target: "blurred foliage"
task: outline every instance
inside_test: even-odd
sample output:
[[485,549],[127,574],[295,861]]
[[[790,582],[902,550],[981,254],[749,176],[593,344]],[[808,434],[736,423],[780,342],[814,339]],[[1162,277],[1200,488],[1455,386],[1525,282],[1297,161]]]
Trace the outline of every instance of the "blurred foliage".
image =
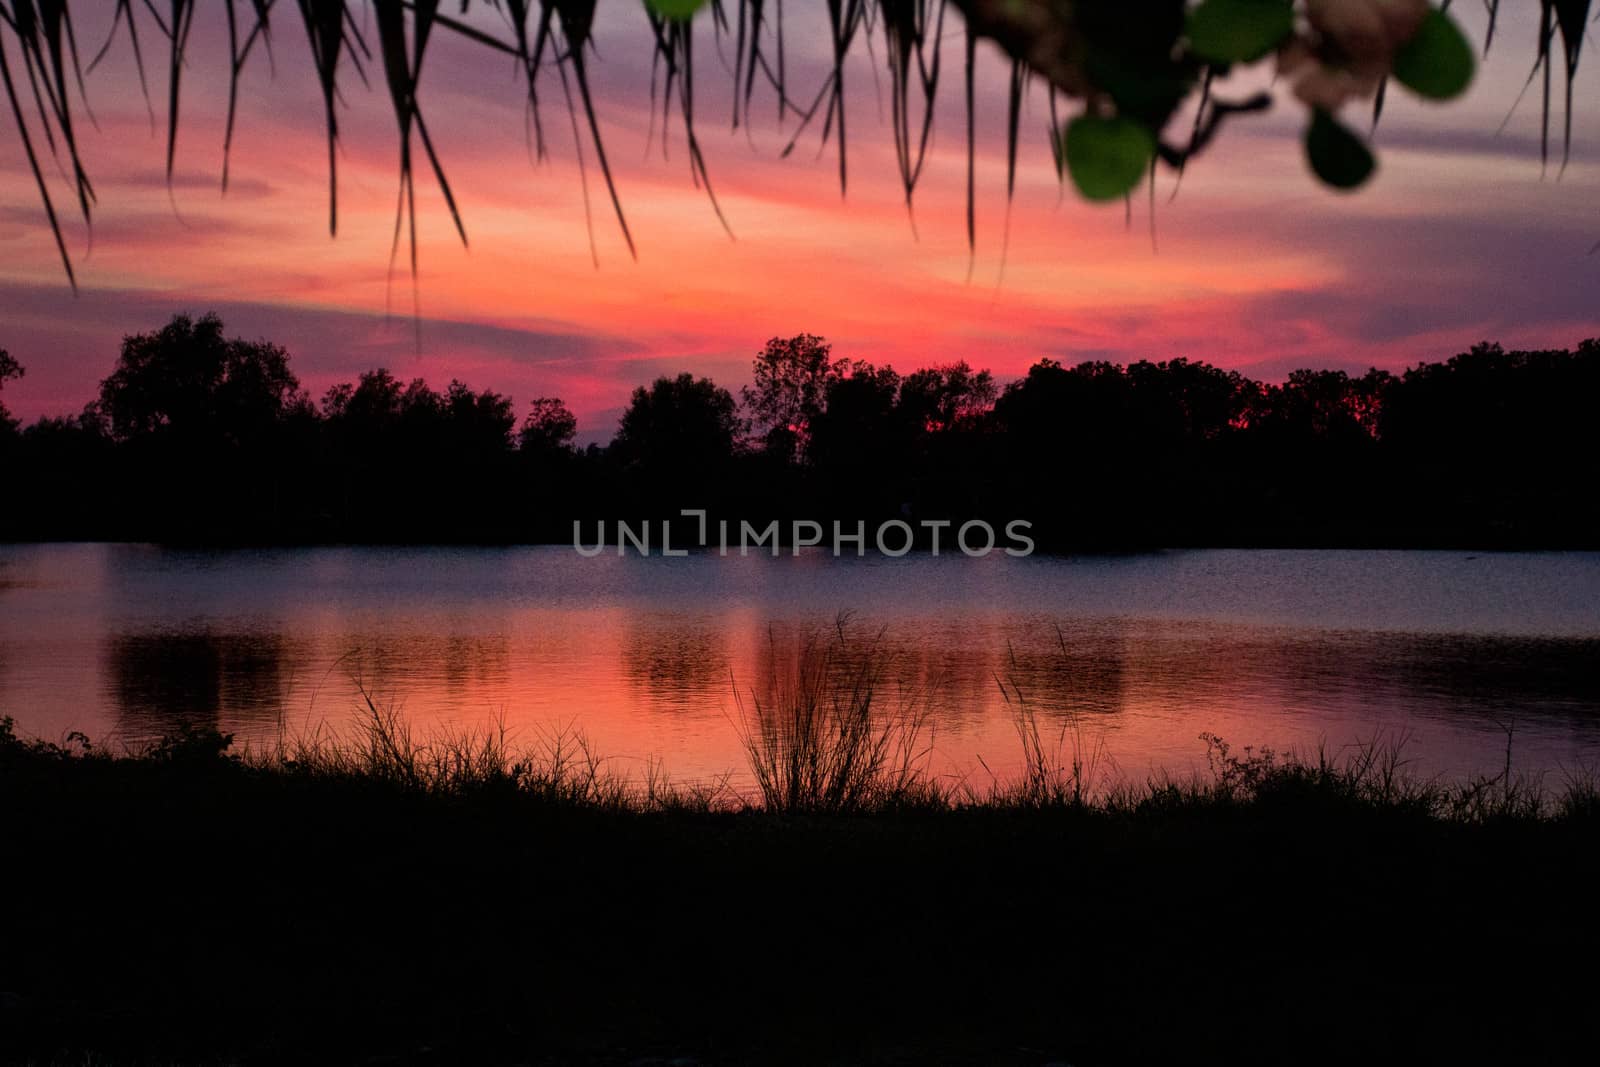
[[[1465,91],[1475,66],[1472,47],[1449,15],[1421,0],[1071,0],[824,0],[832,67],[818,88],[794,86],[786,56],[797,35],[777,0],[643,0],[639,11],[653,38],[652,102],[666,122],[676,108],[687,140],[693,177],[711,195],[710,176],[695,133],[695,40],[707,27],[734,87],[732,124],[749,125],[758,88],[774,96],[778,121],[796,123],[785,154],[811,129],[836,148],[841,189],[847,184],[845,59],[860,49],[887,68],[897,165],[909,205],[926,158],[948,42],[945,19],[963,18],[969,237],[974,241],[975,45],[980,38],[997,43],[1011,65],[1008,107],[1008,194],[1014,187],[1023,100],[1032,87],[1049,95],[1049,142],[1059,173],[1091,201],[1120,199],[1160,166],[1180,170],[1209,144],[1224,119],[1270,107],[1268,93],[1230,101],[1212,92],[1218,78],[1243,64],[1271,65],[1307,109],[1306,148],[1312,171],[1335,189],[1360,185],[1375,169],[1369,147],[1337,117],[1345,104],[1367,99],[1376,118],[1390,79],[1426,99],[1445,100]],[[548,153],[540,98],[553,79],[570,114],[581,165],[592,150],[628,247],[633,245],[589,88],[597,0],[464,0],[448,8],[438,0],[214,0],[172,0],[168,6],[115,0],[110,35],[86,63],[73,22],[83,4],[70,0],[0,0],[0,75],[22,153],[28,160],[69,281],[75,282],[48,171],[58,171],[86,225],[97,201],[77,132],[90,113],[86,77],[113,47],[131,52],[147,99],[149,42],[162,42],[166,62],[166,174],[171,179],[181,111],[182,74],[200,58],[190,54],[191,29],[202,12],[226,22],[229,76],[222,184],[226,190],[241,76],[292,18],[311,55],[324,106],[328,146],[330,231],[337,231],[339,114],[353,78],[367,84],[380,72],[393,104],[400,152],[395,254],[404,236],[415,271],[414,169],[420,161],[438,183],[462,242],[468,234],[423,115],[423,56],[443,34],[514,61],[522,75],[521,95],[532,112],[536,155]],[[1539,4],[1540,30],[1534,73],[1545,76],[1545,128],[1548,141],[1551,73],[1558,49],[1567,82],[1567,140],[1570,144],[1571,85],[1589,16],[1589,0],[1527,0]],[[1500,2],[1490,0],[1488,47]],[[1063,102],[1078,113],[1064,122]]]

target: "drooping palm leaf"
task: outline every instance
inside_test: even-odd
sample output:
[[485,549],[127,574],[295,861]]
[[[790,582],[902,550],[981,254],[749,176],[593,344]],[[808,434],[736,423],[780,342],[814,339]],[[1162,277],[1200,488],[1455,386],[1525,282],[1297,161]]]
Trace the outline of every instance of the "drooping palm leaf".
[[[1007,118],[1007,195],[1015,192],[1021,99],[1034,81],[1049,86],[1051,146],[1059,174],[1067,174],[1060,103],[1078,100],[1086,112],[1132,117],[1155,135],[1157,160],[1179,171],[1212,140],[1223,118],[1266,106],[1265,96],[1232,103],[1212,99],[1213,65],[1188,55],[1183,22],[1193,0],[822,0],[830,64],[808,107],[791,98],[784,0],[710,0],[702,6],[732,84],[732,123],[750,128],[758,79],[775,90],[779,126],[792,114],[798,121],[782,153],[786,156],[820,116],[822,151],[835,136],[841,192],[849,188],[845,62],[853,50],[882,35],[896,166],[909,210],[928,155],[937,108],[946,8],[953,4],[964,18],[968,248],[976,246],[976,66],[978,37],[994,42],[1012,63]],[[194,22],[221,4],[230,46],[222,182],[227,187],[243,70],[259,45],[270,55],[275,0],[252,0],[242,14],[233,0],[115,0],[108,37],[86,69],[79,66],[71,0],[0,0],[0,70],[23,155],[27,158],[69,280],[74,276],[45,171],[47,155],[56,162],[87,224],[95,199],[77,130],[79,111],[91,120],[83,80],[125,36],[148,105],[149,96],[139,24],[145,20],[167,39],[166,170],[170,182],[175,167],[185,69]],[[589,78],[597,0],[462,0],[456,13],[436,0],[372,0],[385,79],[395,109],[401,174],[396,236],[408,229],[415,270],[414,144],[420,144],[463,241],[466,226],[423,116],[420,81],[424,51],[437,31],[515,59],[524,78],[537,160],[547,155],[537,87],[547,61],[556,64],[575,126],[581,117],[630,253],[636,253],[604,142]],[[371,56],[357,21],[355,0],[296,0],[323,100],[328,152],[330,233],[337,233],[339,117],[345,74],[366,82],[365,63]],[[693,0],[642,0],[658,70],[663,122],[675,108],[686,132],[691,181],[704,188],[726,227],[694,123],[698,74],[694,61]],[[1567,85],[1562,160],[1570,159],[1574,82],[1592,6],[1588,0],[1525,0],[1538,5],[1539,41],[1530,80],[1544,76],[1543,152],[1547,155],[1557,37]],[[1192,92],[1199,101],[1185,145],[1161,140],[1168,121]],[[471,17],[474,8],[497,11],[508,34]],[[1499,0],[1486,0],[1489,48],[1500,12]],[[1372,110],[1376,121],[1386,90],[1381,88]]]
[[270,50],[270,13],[277,0],[251,0],[255,16],[254,24],[241,43],[239,36],[238,21],[235,11],[235,0],[227,0],[225,6],[229,38],[230,66],[228,101],[225,128],[221,185],[223,192],[227,191],[238,100],[238,89],[243,70],[251,52],[259,40]]
[[693,87],[694,82],[692,22],[680,20],[670,20],[650,11],[649,20],[655,35],[656,57],[665,70],[666,88],[664,98],[672,96],[672,87],[676,85],[691,170],[691,177],[695,184],[705,189],[719,223],[731,238],[732,230],[715,197],[708,169],[695,132]]

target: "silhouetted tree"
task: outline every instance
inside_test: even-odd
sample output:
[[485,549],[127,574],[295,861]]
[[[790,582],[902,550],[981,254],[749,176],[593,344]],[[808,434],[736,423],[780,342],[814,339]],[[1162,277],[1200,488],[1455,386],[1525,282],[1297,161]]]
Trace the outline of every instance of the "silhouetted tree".
[[[378,368],[326,391],[318,413],[298,390],[282,348],[226,340],[213,316],[128,338],[100,399],[75,417],[41,419],[19,433],[0,430],[7,506],[0,509],[0,538],[463,540],[568,539],[573,519],[675,517],[681,507],[705,507],[730,520],[1030,519],[1041,545],[1127,548],[1190,544],[1349,544],[1600,545],[1600,503],[1589,490],[1588,458],[1600,452],[1600,341],[1569,350],[1509,351],[1492,344],[1400,374],[1299,370],[1277,385],[1183,358],[1132,363],[1039,361],[997,396],[992,376],[963,363],[900,374],[864,361],[835,360],[811,334],[772,343],[759,362],[750,407],[804,429],[804,452],[743,448],[735,398],[710,380],[683,373],[635,390],[611,446],[573,450],[576,418],[557,398],[536,399],[518,428],[510,397],[453,380],[442,392]],[[20,375],[15,360],[1,357],[0,384]]]
[[23,534],[30,539],[79,538],[91,530],[98,536],[120,536],[117,522],[129,513],[132,502],[126,498],[130,480],[122,476],[116,444],[106,435],[103,421],[92,403],[79,416],[41,417],[10,439],[5,469],[5,490],[9,505],[0,509],[0,536]]
[[122,440],[165,434],[193,443],[206,439],[242,442],[256,439],[302,400],[298,381],[289,368],[287,351],[275,344],[224,338],[222,321],[211,313],[197,320],[179,314],[157,332],[125,336],[116,368],[100,385],[100,406],[115,437]]
[[638,462],[647,460],[675,466],[705,460],[715,461],[732,455],[738,429],[737,409],[732,395],[708,378],[697,378],[686,372],[673,378],[661,377],[648,388],[636,388],[620,422],[613,449],[624,461]]
[[1207,364],[1180,358],[1161,362],[1140,361],[1132,364],[1125,371],[1132,391],[1133,409],[1137,416],[1135,429],[1146,446],[1167,449],[1181,448],[1187,444],[1212,440],[1243,424],[1260,387],[1235,371],[1226,371]]
[[1001,459],[997,464],[1006,483],[1001,496],[1014,508],[1060,536],[1083,542],[1121,546],[1183,539],[1177,528],[1194,520],[1198,498],[1216,499],[1214,483],[1218,450],[1241,424],[1253,385],[1242,377],[1181,359],[1160,363],[1142,362],[1126,368],[1100,360],[1066,367],[1048,358],[1033,366],[1026,377],[1010,384],[995,404],[994,419]]
[[509,451],[513,446],[513,431],[515,427],[514,405],[510,397],[488,389],[476,392],[460,380],[452,380],[442,400],[442,411],[446,419],[451,448],[460,452],[485,456]]
[[881,454],[892,432],[901,380],[892,367],[878,368],[866,360],[845,364],[841,361],[840,371],[828,380],[821,410],[811,424],[810,458],[815,466],[831,470],[862,462],[878,467],[889,457]]
[[517,456],[522,482],[517,498],[519,525],[529,536],[565,540],[571,536],[571,523],[575,520],[608,518],[616,514],[609,506],[620,493],[613,483],[614,472],[606,462],[602,451],[594,446],[582,453],[574,448],[577,418],[559,397],[540,397],[533,400],[517,434]]
[[1592,340],[1583,342],[1575,353],[1559,350],[1506,352],[1499,344],[1480,344],[1444,363],[1421,364],[1406,371],[1388,391],[1379,419],[1380,434],[1390,446],[1442,464],[1459,455],[1494,469],[1540,455],[1552,460],[1596,437],[1593,411],[1600,380],[1600,344]]
[[[1025,376],[1008,384],[996,401],[995,416],[1000,428],[1026,451],[1056,447],[1075,426],[1067,412],[1080,406],[1092,378],[1093,364],[1086,363],[1070,370],[1054,359],[1045,358],[1031,366]],[[1115,377],[1120,386],[1120,372]]]
[[445,399],[429,386],[423,378],[418,377],[411,380],[398,397],[399,420],[408,451],[420,452],[439,447],[446,416]]
[[636,388],[620,421],[618,433],[608,451],[611,458],[635,479],[636,490],[670,508],[695,505],[698,501],[670,501],[669,495],[704,486],[713,487],[726,476],[735,448],[740,424],[733,395],[710,380],[683,373],[673,378],[661,377],[649,387]]
[[361,373],[356,383],[340,383],[327,390],[322,401],[323,433],[328,445],[327,465],[338,474],[331,503],[345,528],[362,537],[422,537],[445,540],[462,537],[509,536],[511,510],[507,490],[512,482],[514,412],[511,398],[492,390],[477,391],[454,379],[442,394],[417,377],[404,385],[385,367]]
[[559,398],[540,397],[533,400],[518,433],[519,449],[526,454],[547,455],[571,451],[576,434],[577,423],[574,415]]
[[385,463],[385,457],[427,453],[442,446],[442,429],[446,419],[445,400],[420,377],[403,384],[386,368],[380,367],[360,374],[356,383],[340,383],[327,390],[322,401],[322,413],[334,435],[353,451]]
[[[0,393],[4,392],[5,382],[21,378],[25,372],[23,367],[4,349],[0,349]],[[0,398],[0,434],[6,434],[16,431],[16,422]]]
[[974,372],[965,360],[956,363],[918,370],[907,375],[900,384],[899,409],[911,425],[919,430],[936,431],[954,428],[987,412],[996,400],[997,390],[991,374],[988,370]]
[[831,346],[819,336],[803,333],[790,338],[771,338],[753,362],[753,385],[743,388],[742,396],[750,417],[752,434],[771,455],[787,460],[798,460],[804,453],[812,423],[822,411],[829,382],[838,375],[844,363],[836,365],[831,359]]
[[895,408],[901,385],[900,376],[890,367],[878,368],[866,361],[839,362],[839,372],[828,379],[822,409],[811,423],[807,455],[811,467],[847,506],[865,514],[875,503],[879,512],[897,509],[903,494],[896,484],[905,477],[909,441]]
[[1575,350],[1506,351],[1499,344],[1480,344],[1444,363],[1422,364],[1405,371],[1386,393],[1379,419],[1379,434],[1385,457],[1413,473],[1407,509],[1419,524],[1424,516],[1456,527],[1488,528],[1512,541],[1548,539],[1551,531],[1596,526],[1600,510],[1590,489],[1592,457],[1600,453],[1600,422],[1593,413],[1600,398],[1600,343],[1590,340]]
[[322,402],[322,411],[325,418],[373,428],[396,421],[400,411],[400,398],[403,388],[390,371],[382,367],[360,374],[357,384],[341,383],[327,389]]
[[295,450],[285,438],[291,419],[305,420],[313,414],[281,346],[225,337],[222,320],[210,313],[198,319],[179,314],[156,332],[124,336],[114,371],[101,382],[99,402],[88,416],[101,422],[111,437],[125,446],[120,458],[140,535],[203,539],[232,538],[239,529],[264,537],[277,528],[288,496],[301,492],[292,482],[285,462]]
[[1323,441],[1339,442],[1376,441],[1384,398],[1395,382],[1393,374],[1373,368],[1360,378],[1352,378],[1344,371],[1303,369],[1292,372],[1282,386],[1265,386],[1260,393],[1260,402],[1247,418],[1252,428],[1299,435]]

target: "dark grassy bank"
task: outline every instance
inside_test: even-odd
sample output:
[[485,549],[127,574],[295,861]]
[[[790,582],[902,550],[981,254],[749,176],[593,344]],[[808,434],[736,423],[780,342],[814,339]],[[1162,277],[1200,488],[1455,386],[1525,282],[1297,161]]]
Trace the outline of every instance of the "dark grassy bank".
[[926,778],[895,755],[909,724],[874,719],[840,755],[853,697],[805,712],[805,680],[751,723],[752,753],[781,756],[767,768],[790,787],[744,803],[725,790],[677,790],[658,778],[624,783],[564,740],[517,758],[496,734],[419,741],[389,715],[339,742],[309,740],[240,758],[215,733],[193,732],[128,758],[0,735],[4,947],[0,954],[0,1057],[11,1062],[671,1062],[721,1063],[1592,1062],[1597,1033],[1596,791],[1576,782],[1545,794],[1503,779],[1452,786],[1406,780],[1389,751],[1365,748],[1334,762],[1214,751],[1211,777],[1088,790],[1083,766],[1030,730],[1028,772],[982,796]]

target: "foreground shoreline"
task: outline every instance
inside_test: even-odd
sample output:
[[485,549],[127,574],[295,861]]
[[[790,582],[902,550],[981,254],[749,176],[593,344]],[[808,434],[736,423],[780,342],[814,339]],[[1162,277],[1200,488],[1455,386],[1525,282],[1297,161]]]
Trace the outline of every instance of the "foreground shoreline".
[[884,763],[858,801],[829,808],[797,791],[763,805],[721,805],[701,792],[609,780],[575,756],[563,768],[496,749],[491,734],[425,750],[391,719],[387,738],[240,760],[213,731],[188,731],[133,757],[0,736],[0,809],[11,814],[3,841],[5,950],[0,956],[0,1061],[22,1062],[1035,1063],[1356,1061],[1581,1062],[1594,1053],[1600,808],[1591,782],[1536,797],[1518,782],[1412,783],[1385,757],[1336,765],[1214,749],[1212,777],[1090,797],[1071,759],[1029,755],[1030,773],[989,798],[938,797]]

